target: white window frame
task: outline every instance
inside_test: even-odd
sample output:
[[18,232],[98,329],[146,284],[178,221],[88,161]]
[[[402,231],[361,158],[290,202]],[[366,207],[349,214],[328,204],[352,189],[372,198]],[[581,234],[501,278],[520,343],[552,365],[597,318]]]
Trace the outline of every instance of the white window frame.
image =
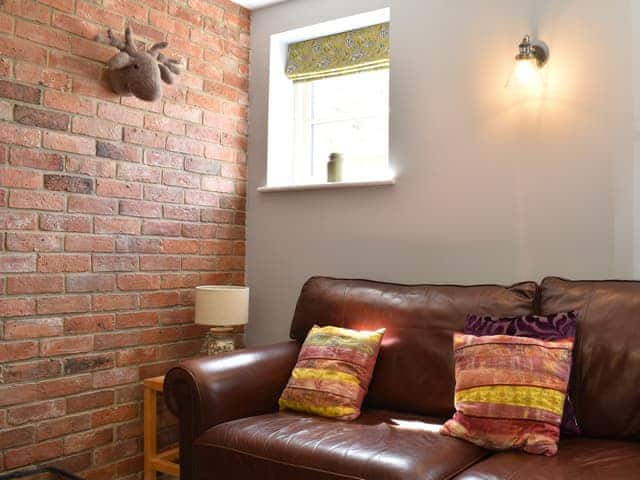
[[304,178],[300,173],[301,163],[295,156],[294,135],[298,114],[292,114],[295,110],[296,89],[294,83],[285,75],[288,44],[352,30],[390,21],[390,7],[378,10],[272,35],[270,45],[268,135],[267,174],[266,184],[260,191],[272,191],[291,189],[297,190],[307,187],[317,187],[348,186],[352,183],[358,183],[374,185],[385,185],[395,183],[395,177],[391,169],[381,178],[365,179],[361,182],[345,182],[345,185],[330,184],[311,180],[309,185],[302,183]]

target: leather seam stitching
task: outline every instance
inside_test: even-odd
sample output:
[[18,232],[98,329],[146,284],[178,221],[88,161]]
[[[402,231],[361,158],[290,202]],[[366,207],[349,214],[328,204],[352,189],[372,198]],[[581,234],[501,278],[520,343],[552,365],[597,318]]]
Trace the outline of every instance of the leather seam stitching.
[[347,475],[327,470],[295,464],[262,456],[234,448],[221,445],[209,442],[200,442],[195,446],[206,446],[234,452],[240,454],[283,465],[323,473],[327,473],[333,475],[337,475],[344,478],[355,480],[367,480],[363,477],[358,477],[350,475]]

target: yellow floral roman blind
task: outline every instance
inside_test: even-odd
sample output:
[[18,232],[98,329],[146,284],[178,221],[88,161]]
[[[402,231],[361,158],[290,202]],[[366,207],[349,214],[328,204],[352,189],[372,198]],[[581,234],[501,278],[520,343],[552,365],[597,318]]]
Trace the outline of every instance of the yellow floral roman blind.
[[297,82],[315,80],[336,76],[361,72],[389,67],[389,23],[384,23],[355,30],[290,44],[288,50],[286,73],[289,78]]

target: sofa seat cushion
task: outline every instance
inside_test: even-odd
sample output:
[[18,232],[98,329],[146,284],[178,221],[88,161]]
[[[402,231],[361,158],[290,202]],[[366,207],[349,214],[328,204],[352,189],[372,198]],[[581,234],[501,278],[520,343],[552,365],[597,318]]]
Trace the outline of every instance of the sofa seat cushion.
[[497,453],[477,463],[459,475],[455,480],[512,480],[519,479],[536,480],[611,479],[620,480],[637,478],[640,471],[640,443],[611,440],[582,438],[567,438],[560,441],[557,455],[553,457],[543,457],[515,451]]
[[271,480],[303,479],[308,480],[360,479],[373,480],[430,480],[451,478],[489,454],[486,450],[461,440],[443,436],[438,433],[443,420],[379,410],[367,410],[354,422],[344,422],[292,412],[282,412],[241,419],[213,427],[200,436],[193,444],[193,460],[198,467],[194,472],[195,480],[205,480],[213,477],[234,480],[254,479]]

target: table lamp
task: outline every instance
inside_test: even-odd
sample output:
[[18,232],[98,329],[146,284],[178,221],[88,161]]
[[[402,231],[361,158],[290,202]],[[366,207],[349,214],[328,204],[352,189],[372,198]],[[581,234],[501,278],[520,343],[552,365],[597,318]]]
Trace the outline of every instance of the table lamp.
[[208,355],[214,355],[244,347],[244,329],[238,329],[248,323],[249,297],[249,288],[237,286],[197,286],[195,300],[195,324],[206,325],[211,327],[207,335],[203,349]]

